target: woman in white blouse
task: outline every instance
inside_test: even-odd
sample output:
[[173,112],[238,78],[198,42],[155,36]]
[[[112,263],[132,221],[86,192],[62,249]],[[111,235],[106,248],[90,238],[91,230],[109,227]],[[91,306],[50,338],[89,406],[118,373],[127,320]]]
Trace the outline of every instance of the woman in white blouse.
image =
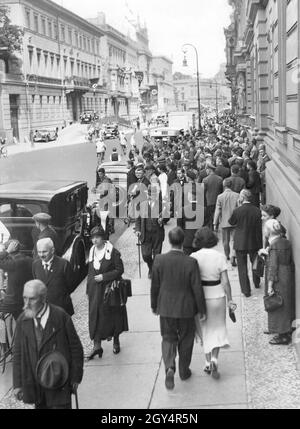
[[104,298],[106,288],[115,280],[121,279],[124,269],[120,253],[113,246],[110,242],[105,240],[105,232],[101,226],[97,226],[91,232],[91,237],[93,245],[90,251],[89,262],[89,268],[87,284],[87,293],[89,300],[89,329],[90,337],[94,344],[93,352],[88,356],[88,360],[92,359],[96,356],[102,357],[103,351],[100,343],[104,340],[111,340],[113,337],[113,353],[116,354],[120,353],[120,344],[119,335],[123,332],[128,330],[128,323],[126,306],[115,307],[111,307],[106,304]]
[[232,295],[230,282],[228,277],[226,257],[216,249],[218,242],[218,238],[208,227],[204,227],[196,232],[193,247],[199,250],[190,256],[197,260],[200,269],[201,279],[206,301],[207,311],[207,318],[204,322],[196,319],[196,328],[198,336],[202,338],[206,361],[204,370],[207,374],[211,374],[214,379],[219,379],[220,375],[218,369],[218,359],[220,348],[228,348],[229,344],[226,326],[226,298],[227,296],[228,306],[232,311],[236,311],[236,305],[232,300]]

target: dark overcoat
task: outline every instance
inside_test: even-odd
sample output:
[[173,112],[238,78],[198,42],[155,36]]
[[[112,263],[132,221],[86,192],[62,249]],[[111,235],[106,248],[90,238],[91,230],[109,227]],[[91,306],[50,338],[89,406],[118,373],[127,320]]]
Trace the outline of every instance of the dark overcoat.
[[3,302],[1,302],[1,311],[11,313],[16,318],[22,313],[23,303],[23,289],[25,283],[33,279],[32,270],[32,258],[21,253],[9,254],[5,251],[0,253],[0,269],[1,269],[8,273],[8,277],[6,293]]
[[[71,385],[74,383],[80,383],[83,376],[83,348],[75,329],[71,318],[65,311],[60,308],[50,304],[50,314],[43,334],[42,345],[38,351],[33,319],[26,318],[23,312],[17,322],[13,353],[13,388],[22,388],[24,402],[30,404],[38,404],[41,400],[41,395],[44,394],[46,398],[47,407],[55,407],[61,405],[65,405],[71,402]],[[58,390],[53,391],[41,388],[36,381],[36,366],[39,359],[45,354],[55,349],[62,353],[66,359],[69,365],[69,377],[68,381],[64,387]]]
[[275,311],[268,313],[268,328],[271,333],[280,334],[284,334],[290,332],[295,314],[294,285],[294,265],[292,257],[292,250],[291,243],[285,238],[280,237],[270,244],[267,268],[267,281],[273,281],[273,289],[281,295],[283,299],[283,306]]
[[71,316],[74,314],[74,310],[70,294],[75,290],[76,284],[73,271],[69,262],[66,260],[55,255],[50,272],[46,273],[41,260],[34,261],[33,266],[33,278],[40,280],[46,285],[47,289],[48,302],[62,308]]
[[262,248],[263,244],[262,233],[262,228],[261,211],[257,207],[250,203],[246,203],[241,206],[235,210],[229,220],[229,224],[235,227],[234,244],[234,250],[239,251],[255,252]]
[[197,314],[206,315],[206,305],[203,290],[201,283],[200,273],[198,264],[196,260],[179,251],[170,251],[169,253],[156,256],[152,271],[151,296],[151,309],[162,317],[180,319],[185,319],[192,318]]
[[[87,284],[87,293],[89,301],[89,331],[91,340],[98,341],[104,340],[110,337],[116,336],[124,331],[128,331],[128,327],[126,306],[120,307],[108,307],[104,302],[104,295],[106,288],[112,281],[120,279],[124,271],[124,268],[120,253],[120,252],[113,247],[111,254],[111,259],[103,259],[99,271],[94,268],[93,262],[89,262],[89,268]],[[103,275],[103,282],[95,282],[94,277],[101,274]]]

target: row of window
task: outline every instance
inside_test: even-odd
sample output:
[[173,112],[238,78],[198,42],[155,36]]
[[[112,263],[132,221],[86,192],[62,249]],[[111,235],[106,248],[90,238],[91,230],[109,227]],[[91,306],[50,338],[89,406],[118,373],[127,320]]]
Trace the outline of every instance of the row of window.
[[[63,62],[64,74],[68,73],[68,62],[69,64],[69,71],[71,76],[76,75],[82,77],[92,78],[100,75],[101,67],[87,63],[82,62],[78,60],[76,62],[68,57],[63,57]],[[43,52],[43,54],[41,50],[36,50],[36,59],[37,73],[39,73],[39,69],[45,70],[50,72],[59,71],[61,66],[61,56],[53,53]],[[34,51],[30,46],[28,49],[29,63],[31,68],[33,66],[34,58]],[[53,69],[56,67],[56,70]]]
[[67,43],[79,49],[83,50],[92,54],[100,55],[100,41],[80,33],[76,30],[64,24],[60,24],[56,21],[49,17],[46,17],[28,9],[25,10],[26,16],[26,27],[38,33],[56,40],[58,39],[63,42]]
[[109,45],[109,57],[110,59],[114,59],[119,61],[123,63],[123,65],[126,61],[126,52],[123,50],[115,47],[111,45]]
[[58,103],[60,106],[62,102],[62,96],[45,96],[41,95],[37,96],[38,95],[32,95],[32,104],[35,104],[37,101],[38,100],[40,105],[42,106],[44,104],[50,104],[50,103],[54,105]]

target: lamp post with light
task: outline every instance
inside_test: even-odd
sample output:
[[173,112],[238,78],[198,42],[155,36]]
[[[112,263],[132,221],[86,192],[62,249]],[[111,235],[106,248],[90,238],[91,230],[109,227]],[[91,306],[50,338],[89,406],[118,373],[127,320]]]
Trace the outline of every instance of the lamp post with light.
[[197,78],[198,104],[198,125],[200,133],[202,133],[201,114],[201,107],[200,90],[200,86],[199,67],[199,61],[198,52],[195,46],[191,44],[184,44],[182,48],[182,50],[184,54],[183,67],[187,67],[188,66],[186,56],[187,51],[186,47],[190,46],[191,47],[193,48],[196,54],[197,72]]

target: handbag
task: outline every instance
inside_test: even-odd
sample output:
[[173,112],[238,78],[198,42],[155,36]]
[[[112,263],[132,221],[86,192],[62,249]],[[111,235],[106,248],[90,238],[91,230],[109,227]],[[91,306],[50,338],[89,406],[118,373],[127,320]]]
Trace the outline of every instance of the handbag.
[[263,277],[264,275],[264,273],[265,261],[263,257],[259,255],[256,255],[255,259],[253,263],[253,267],[252,268],[255,273],[258,277]]
[[115,280],[107,285],[104,295],[104,304],[109,307],[121,307],[126,305],[128,297],[132,297],[132,293],[131,280],[119,279],[121,280]]
[[284,303],[284,301],[281,295],[277,292],[273,293],[275,294],[265,296],[264,299],[264,301],[265,311],[270,312],[272,312],[282,307]]
[[235,312],[233,310],[229,309],[229,316],[233,323],[236,323],[236,319]]

